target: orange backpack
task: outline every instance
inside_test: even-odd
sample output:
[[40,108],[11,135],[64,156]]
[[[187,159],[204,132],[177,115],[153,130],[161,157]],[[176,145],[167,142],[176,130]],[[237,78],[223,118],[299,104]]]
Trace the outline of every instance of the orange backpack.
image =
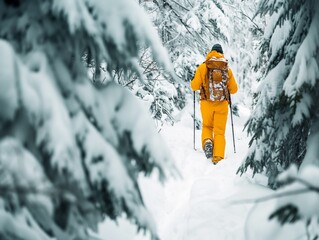
[[207,69],[206,82],[206,88],[209,92],[205,91],[206,98],[207,100],[216,101],[221,101],[228,100],[229,96],[228,87],[227,88],[229,78],[228,73],[228,61],[224,58],[219,58],[213,57],[205,61]]

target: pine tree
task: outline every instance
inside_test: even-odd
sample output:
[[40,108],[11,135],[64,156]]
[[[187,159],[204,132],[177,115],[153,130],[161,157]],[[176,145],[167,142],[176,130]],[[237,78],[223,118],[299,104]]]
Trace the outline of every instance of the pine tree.
[[[269,1],[262,1],[259,7],[258,14],[267,18],[267,26],[264,33],[264,39],[261,44],[261,52],[257,65],[263,75],[255,99],[254,110],[246,126],[249,133],[252,137],[250,143],[250,152],[238,172],[244,173],[250,167],[254,174],[264,172],[269,178],[269,184],[276,188],[275,179],[277,175],[293,163],[299,166],[304,161],[311,161],[304,158],[311,147],[306,141],[317,136],[318,114],[318,107],[317,102],[319,91],[318,81],[319,77],[318,58],[319,36],[318,27],[319,19],[318,2],[310,0],[298,1]],[[319,163],[318,155],[312,161]]]
[[[148,229],[153,239],[157,238],[156,228],[150,215],[144,206],[137,181],[139,174],[149,175],[157,171],[161,182],[169,175],[176,174],[169,152],[156,133],[151,119],[135,97],[113,81],[112,75],[116,69],[122,69],[125,73],[134,72],[140,76],[141,69],[136,63],[142,44],[150,46],[153,56],[163,69],[172,72],[168,58],[152,26],[144,13],[134,1],[117,0],[97,1],[74,0],[62,1],[58,0],[44,1],[33,0],[27,1],[0,1],[0,142],[0,239],[44,239],[90,239],[89,230],[97,230],[97,225],[106,217],[113,219],[124,215],[137,225],[138,229]],[[95,71],[94,81],[90,81],[90,66],[95,66],[97,70],[103,65],[107,70],[103,75],[99,70]]]

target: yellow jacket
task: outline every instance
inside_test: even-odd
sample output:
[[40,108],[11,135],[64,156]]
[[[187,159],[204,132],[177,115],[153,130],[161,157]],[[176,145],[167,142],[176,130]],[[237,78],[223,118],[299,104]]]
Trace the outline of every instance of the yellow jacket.
[[[191,87],[193,91],[200,90],[201,99],[203,100],[207,98],[204,96],[209,96],[209,87],[205,80],[206,79],[207,69],[205,62],[204,61],[197,69],[194,78],[191,82]],[[228,67],[228,72],[229,80],[227,84],[228,89],[231,94],[233,94],[237,92],[238,88],[237,84],[233,75],[232,70]],[[206,57],[206,61],[212,57],[220,58],[224,58],[224,55],[214,50],[214,51],[209,52]]]

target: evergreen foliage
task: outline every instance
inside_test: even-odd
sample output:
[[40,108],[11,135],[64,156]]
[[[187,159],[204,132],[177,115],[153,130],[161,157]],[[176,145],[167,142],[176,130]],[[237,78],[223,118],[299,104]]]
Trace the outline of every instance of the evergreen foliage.
[[[242,173],[251,168],[254,173],[265,172],[269,178],[269,183],[272,187],[276,187],[275,180],[278,174],[294,163],[298,166],[304,161],[305,155],[309,149],[307,142],[316,131],[311,130],[318,121],[318,104],[315,104],[319,93],[318,80],[319,76],[318,63],[319,34],[318,30],[319,14],[317,1],[308,0],[298,1],[261,1],[257,14],[267,18],[267,26],[264,32],[264,37],[261,43],[261,51],[257,65],[261,72],[260,84],[255,99],[254,110],[246,126],[251,137],[249,154],[238,171]],[[315,163],[318,159],[313,159]]]
[[[155,131],[152,120],[147,117],[147,113],[134,96],[113,81],[112,74],[119,69],[142,76],[137,60],[140,47],[149,46],[155,59],[165,71],[172,73],[168,57],[146,15],[134,1],[117,0],[95,1],[77,0],[17,1],[0,1],[0,109],[0,239],[60,239],[91,239],[90,230],[97,230],[98,223],[107,217],[114,219],[121,216],[126,216],[141,229],[147,229],[153,239],[157,238],[156,228],[152,218],[144,206],[137,180],[141,174],[148,175],[156,171],[161,182],[170,174],[177,174],[167,149]],[[104,64],[106,71],[103,76],[101,72],[94,70],[95,76],[90,78],[87,67],[94,66],[98,69]]]

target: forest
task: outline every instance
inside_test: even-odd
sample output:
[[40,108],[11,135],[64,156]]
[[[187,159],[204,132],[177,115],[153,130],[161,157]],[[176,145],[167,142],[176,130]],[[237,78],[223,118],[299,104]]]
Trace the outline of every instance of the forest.
[[[0,240],[46,240],[149,239],[156,240],[227,239],[250,240],[258,236],[262,239],[319,239],[318,209],[319,199],[319,106],[316,102],[319,96],[319,2],[315,0],[255,0],[251,1],[239,0],[62,0],[0,0],[0,144]],[[174,222],[171,211],[165,219],[158,205],[147,206],[148,198],[161,195],[145,188],[145,179],[151,179],[170,193],[165,200],[167,204],[175,198],[187,201],[188,197],[177,198],[168,186],[176,179],[183,179],[186,188],[195,186],[182,167],[186,165],[191,169],[218,176],[228,175],[244,186],[240,179],[250,179],[249,183],[259,184],[257,179],[263,179],[263,187],[268,194],[255,194],[253,199],[246,198],[234,199],[239,203],[261,204],[269,199],[274,200],[274,207],[264,210],[268,220],[279,224],[272,233],[248,233],[259,220],[253,206],[247,210],[237,238],[221,235],[201,237],[203,233],[185,231],[179,235],[169,228],[164,235],[160,221]],[[199,94],[192,91],[190,85],[196,70],[215,43],[221,44],[236,79],[239,90],[234,97],[232,113],[235,117],[236,133],[240,154],[232,155],[232,138],[228,136],[228,163],[213,166],[207,163],[189,163],[184,153],[188,151],[193,158],[204,158],[200,148],[199,138],[202,122],[198,107],[200,101]],[[122,237],[100,230],[105,222],[116,223],[120,229],[123,218],[135,228],[135,237]],[[277,232],[295,224],[299,224],[297,235]],[[160,218],[155,216],[153,207],[162,214]],[[235,159],[238,165],[230,163]]]

